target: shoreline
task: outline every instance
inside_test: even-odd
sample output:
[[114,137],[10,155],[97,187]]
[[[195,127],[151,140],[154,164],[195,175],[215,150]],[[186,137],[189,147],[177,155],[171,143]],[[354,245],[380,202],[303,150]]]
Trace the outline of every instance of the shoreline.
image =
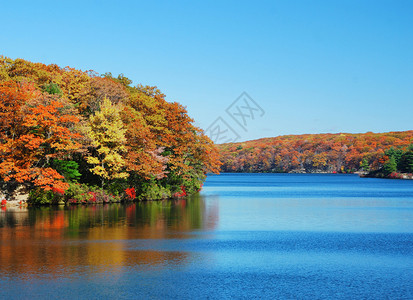
[[[100,201],[96,201],[78,202],[74,203],[69,201],[66,202],[62,201],[54,203],[50,203],[40,204],[39,203],[33,204],[28,201],[28,194],[26,195],[19,195],[19,197],[23,197],[27,199],[10,200],[6,200],[6,204],[0,203],[0,210],[7,210],[11,209],[13,210],[26,208],[33,207],[57,207],[62,206],[66,207],[75,206],[103,205],[110,204],[126,204],[131,203],[129,204],[144,202],[154,202],[167,201],[185,199],[189,196],[194,195],[192,194],[183,196],[175,197],[160,198],[156,199],[128,200],[112,201],[104,202]],[[5,199],[4,193],[0,193],[4,196],[0,199]]]
[[[92,205],[118,204],[144,202],[177,200],[186,198],[188,196],[162,198],[156,199],[130,200],[126,200],[103,202],[78,202],[74,203],[69,201],[65,202],[61,201],[57,203],[37,204],[32,204],[28,202],[29,194],[27,193],[22,194],[18,193],[13,196],[14,200],[6,200],[6,204],[1,203],[0,209],[5,210],[16,210],[30,207],[63,206],[71,207],[69,206]],[[398,173],[394,172],[387,176],[382,173],[378,173],[374,174],[363,172],[346,173],[328,172],[259,172],[224,172],[228,174],[320,174],[343,175],[357,175],[361,178],[391,179],[406,180],[413,180],[413,174],[407,173]],[[6,199],[4,192],[0,192],[1,197],[0,199]]]
[[221,173],[228,174],[320,174],[343,175],[357,175],[361,178],[367,178],[390,179],[413,180],[413,174],[407,173],[402,173],[394,172],[387,176],[382,173],[378,173],[377,175],[364,172],[363,171],[349,172],[343,173],[345,172],[328,172],[324,171],[316,172],[294,172],[296,171],[288,172],[230,172],[226,171],[228,172],[223,172]]

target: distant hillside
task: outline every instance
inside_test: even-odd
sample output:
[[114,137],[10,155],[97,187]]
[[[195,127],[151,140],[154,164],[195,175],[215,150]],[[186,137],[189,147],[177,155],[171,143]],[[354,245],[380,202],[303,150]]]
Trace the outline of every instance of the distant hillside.
[[329,172],[346,173],[360,171],[372,171],[381,169],[389,160],[389,153],[407,151],[413,142],[413,130],[399,132],[351,134],[346,133],[332,134],[311,134],[282,136],[271,138],[266,138],[244,142],[218,145],[223,163],[221,172],[291,172],[306,173]]

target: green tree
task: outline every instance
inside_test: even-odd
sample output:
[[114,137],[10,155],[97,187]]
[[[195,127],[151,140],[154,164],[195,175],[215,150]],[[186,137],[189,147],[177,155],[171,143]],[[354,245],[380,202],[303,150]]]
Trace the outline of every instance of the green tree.
[[398,169],[399,164],[401,160],[401,158],[404,152],[402,149],[394,149],[394,147],[391,147],[391,148],[385,151],[385,155],[387,155],[390,159],[390,157],[394,157],[396,164],[396,169]]
[[390,173],[398,171],[397,170],[397,164],[396,160],[394,156],[391,156],[388,161],[384,164],[383,169],[386,174],[390,174]]
[[78,172],[79,166],[80,165],[76,162],[71,160],[69,161],[54,159],[53,162],[53,166],[56,171],[60,174],[64,176],[66,180],[70,181],[71,180],[78,180],[82,174]]
[[87,162],[95,166],[89,170],[101,178],[101,183],[103,188],[105,181],[116,179],[123,179],[128,177],[128,173],[124,172],[125,162],[123,158],[123,154],[126,150],[125,145],[126,140],[125,135],[126,131],[122,122],[119,111],[119,107],[114,105],[106,98],[105,98],[101,106],[101,109],[89,118],[89,125],[87,129],[88,135],[94,148],[91,156],[87,157]]
[[406,151],[402,156],[399,163],[400,167],[399,168],[401,172],[408,173],[413,173],[413,151]]
[[44,84],[42,88],[43,92],[46,92],[50,94],[54,94],[61,95],[63,94],[61,89],[60,88],[58,84],[54,83],[50,83],[48,84]]
[[367,158],[363,158],[363,159],[360,164],[360,166],[364,171],[369,172],[370,170],[370,166]]

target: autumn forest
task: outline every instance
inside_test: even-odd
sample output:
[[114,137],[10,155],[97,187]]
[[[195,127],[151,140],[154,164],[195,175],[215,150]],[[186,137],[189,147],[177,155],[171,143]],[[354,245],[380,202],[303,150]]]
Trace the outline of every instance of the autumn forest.
[[17,191],[28,194],[28,202],[32,204],[71,203],[101,203],[150,199],[179,198],[200,190],[208,172],[250,172],[345,173],[362,172],[365,176],[401,178],[400,173],[413,173],[413,131],[357,134],[312,134],[283,136],[215,146],[202,130],[194,126],[185,108],[179,103],[166,101],[165,96],[156,86],[133,85],[131,80],[122,74],[115,77],[110,73],[101,74],[91,71],[83,71],[68,67],[63,68],[53,64],[48,65],[0,56],[0,179],[1,189],[7,198],[13,199]]
[[63,68],[53,64],[48,65],[0,56],[0,172],[2,191],[10,199],[16,191],[29,193],[29,202],[33,204],[64,203],[101,203],[140,199],[159,199],[184,196],[199,191],[208,172],[219,172],[220,163],[217,150],[209,138],[199,128],[195,127],[185,108],[177,102],[167,102],[163,93],[156,87],[140,85],[132,86],[132,81],[123,75],[115,77],[110,73],[100,75],[92,71],[83,71],[68,67]]
[[262,139],[239,143],[233,143],[219,145],[221,156],[223,172],[279,172],[308,173],[346,173],[361,172],[367,176],[397,178],[401,177],[400,173],[413,173],[413,131],[405,131],[401,132],[352,134],[312,134],[283,136]]

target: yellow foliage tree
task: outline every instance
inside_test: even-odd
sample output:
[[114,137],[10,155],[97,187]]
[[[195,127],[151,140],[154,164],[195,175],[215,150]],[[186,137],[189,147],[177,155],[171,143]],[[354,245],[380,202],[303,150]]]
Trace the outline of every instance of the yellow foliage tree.
[[99,111],[90,116],[87,131],[89,137],[94,148],[94,150],[91,156],[87,157],[87,162],[95,166],[89,170],[101,178],[102,187],[107,180],[119,179],[128,177],[128,173],[124,171],[126,165],[122,155],[127,151],[125,146],[126,140],[125,135],[126,131],[122,122],[120,115],[120,108],[117,106],[112,104],[109,99],[105,98]]

